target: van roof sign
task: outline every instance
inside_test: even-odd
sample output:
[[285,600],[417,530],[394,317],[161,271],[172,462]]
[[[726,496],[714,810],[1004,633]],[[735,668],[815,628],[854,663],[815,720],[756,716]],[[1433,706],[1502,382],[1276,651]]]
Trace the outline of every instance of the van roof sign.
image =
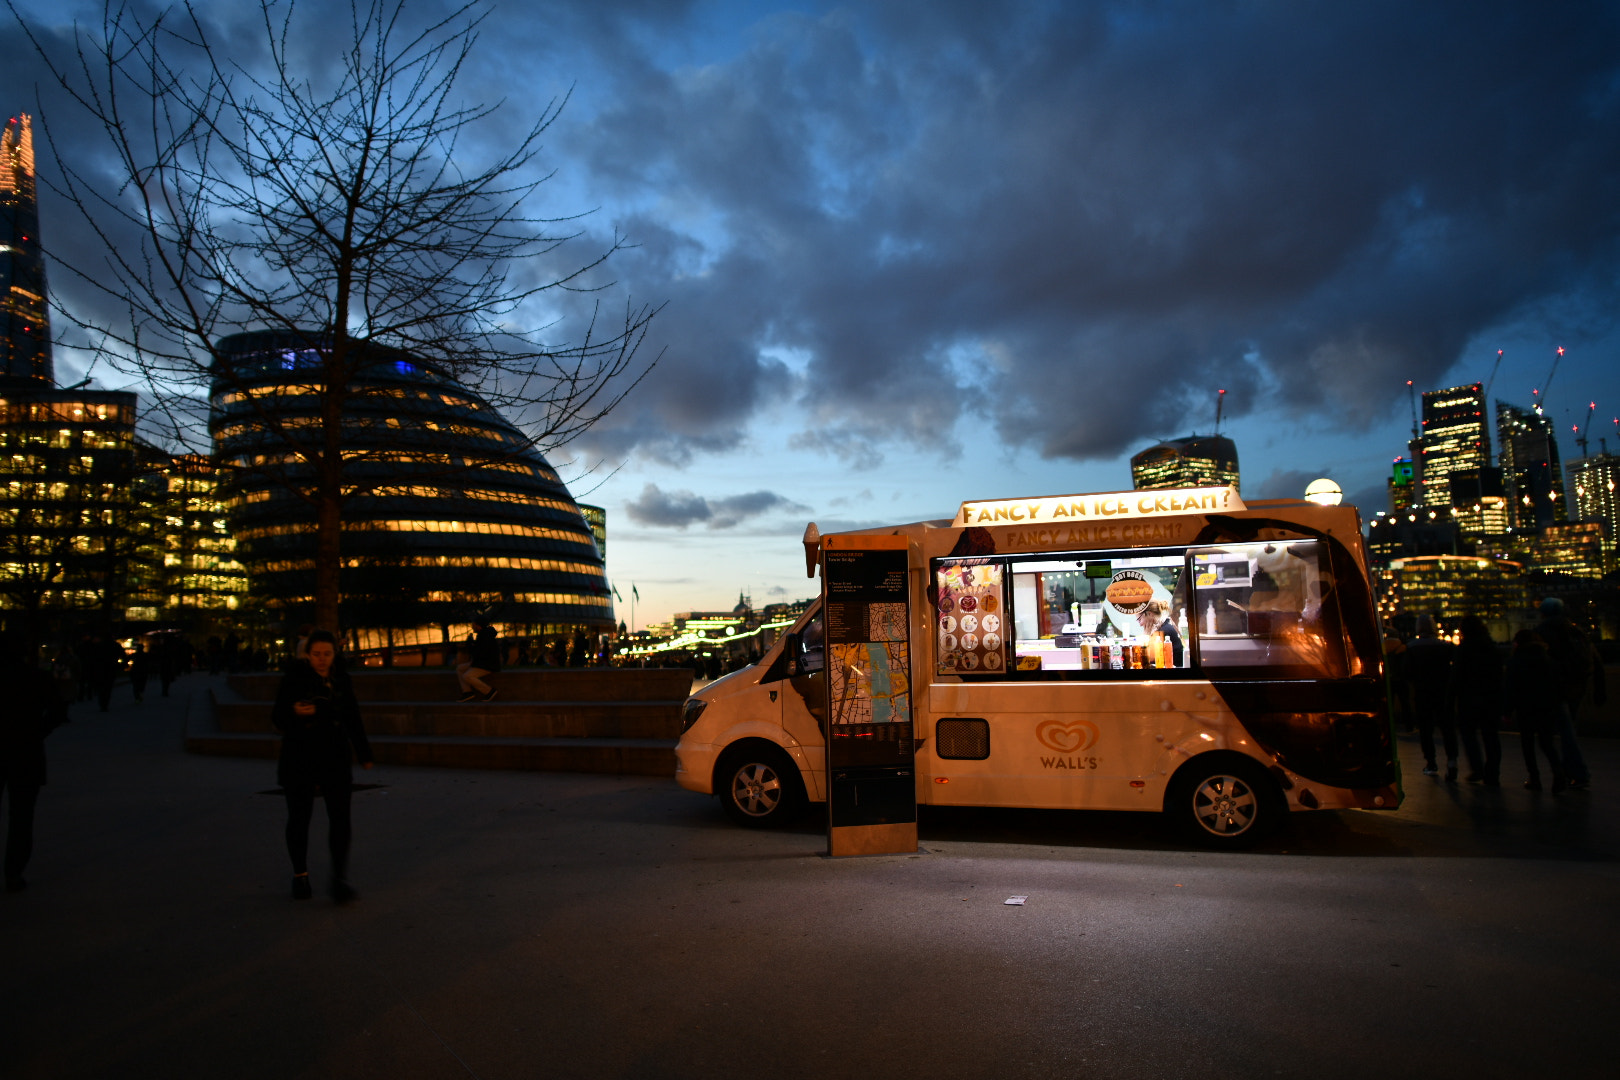
[[1147,490],[1016,499],[963,502],[952,523],[954,527],[983,526],[998,524],[1032,524],[1122,518],[1160,517],[1204,513],[1237,513],[1247,509],[1234,486]]

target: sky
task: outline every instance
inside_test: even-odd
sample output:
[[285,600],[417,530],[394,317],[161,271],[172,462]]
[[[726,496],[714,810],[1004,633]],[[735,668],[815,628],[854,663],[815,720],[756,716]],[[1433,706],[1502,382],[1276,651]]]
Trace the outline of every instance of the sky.
[[[1318,475],[1335,478],[1367,517],[1386,506],[1384,479],[1411,432],[1409,392],[1488,380],[1493,398],[1528,406],[1539,387],[1564,433],[1597,402],[1591,450],[1620,447],[1620,56],[1620,5],[1593,3],[1030,2],[803,4],[594,1],[491,5],[462,93],[503,107],[480,134],[491,149],[564,94],[567,103],[545,138],[539,210],[578,218],[574,257],[628,239],[595,282],[606,301],[660,304],[643,355],[659,362],[612,416],[553,457],[578,498],[607,508],[609,576],[625,599],[618,614],[640,627],[678,612],[808,597],[801,533],[952,516],[962,500],[1129,489],[1129,456],[1159,440],[1214,430],[1217,390],[1227,390],[1221,431],[1237,442],[1246,497],[1295,497]],[[73,18],[95,24],[99,7],[22,0],[19,9],[46,41],[67,42]],[[33,109],[40,67],[13,49],[0,73],[0,99],[11,112]],[[76,126],[43,86],[53,146],[79,162],[96,160],[95,133]],[[45,241],[70,255],[80,243],[61,207],[42,197]],[[347,25],[346,8],[324,0],[297,8],[309,29]],[[301,38],[301,55],[317,74],[333,34]],[[56,274],[59,303],[88,302]],[[62,354],[61,382],[78,373]],[[102,385],[129,381],[100,368]]]

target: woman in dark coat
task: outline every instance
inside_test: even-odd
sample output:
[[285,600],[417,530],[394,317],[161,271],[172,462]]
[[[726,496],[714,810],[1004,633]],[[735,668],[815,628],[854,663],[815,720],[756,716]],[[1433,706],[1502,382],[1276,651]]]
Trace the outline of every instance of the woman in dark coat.
[[1461,621],[1460,638],[1452,666],[1453,692],[1460,741],[1471,771],[1465,781],[1499,787],[1501,758],[1499,727],[1503,673],[1503,662],[1488,627],[1479,616],[1468,616]]
[[373,767],[372,755],[349,678],[337,665],[337,639],[328,631],[316,631],[309,636],[307,662],[295,661],[280,685],[271,717],[283,736],[277,774],[288,804],[286,840],[294,871],[292,898],[308,899],[312,893],[307,864],[308,836],[316,793],[324,797],[329,825],[329,845],[332,861],[331,895],[339,904],[354,899],[356,894],[345,878],[350,844],[351,754],[367,769]]

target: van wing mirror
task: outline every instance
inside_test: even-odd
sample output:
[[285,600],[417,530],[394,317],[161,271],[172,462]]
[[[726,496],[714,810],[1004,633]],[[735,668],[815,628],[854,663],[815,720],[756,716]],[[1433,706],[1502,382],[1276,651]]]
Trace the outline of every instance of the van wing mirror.
[[799,675],[800,659],[800,639],[797,633],[789,633],[784,637],[782,657],[785,662],[785,672],[789,678]]

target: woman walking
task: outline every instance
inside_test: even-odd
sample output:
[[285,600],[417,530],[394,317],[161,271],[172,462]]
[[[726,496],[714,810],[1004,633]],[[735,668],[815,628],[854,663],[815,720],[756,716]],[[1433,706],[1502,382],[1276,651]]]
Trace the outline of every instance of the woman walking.
[[294,872],[292,899],[309,899],[312,893],[307,864],[309,830],[316,794],[324,798],[328,820],[328,837],[332,863],[330,891],[335,902],[346,903],[357,896],[345,877],[351,837],[350,808],[352,785],[351,754],[369,770],[374,762],[349,678],[337,665],[337,641],[332,633],[318,629],[308,636],[307,662],[295,661],[282,680],[271,717],[283,736],[277,774],[288,804],[286,841]]

